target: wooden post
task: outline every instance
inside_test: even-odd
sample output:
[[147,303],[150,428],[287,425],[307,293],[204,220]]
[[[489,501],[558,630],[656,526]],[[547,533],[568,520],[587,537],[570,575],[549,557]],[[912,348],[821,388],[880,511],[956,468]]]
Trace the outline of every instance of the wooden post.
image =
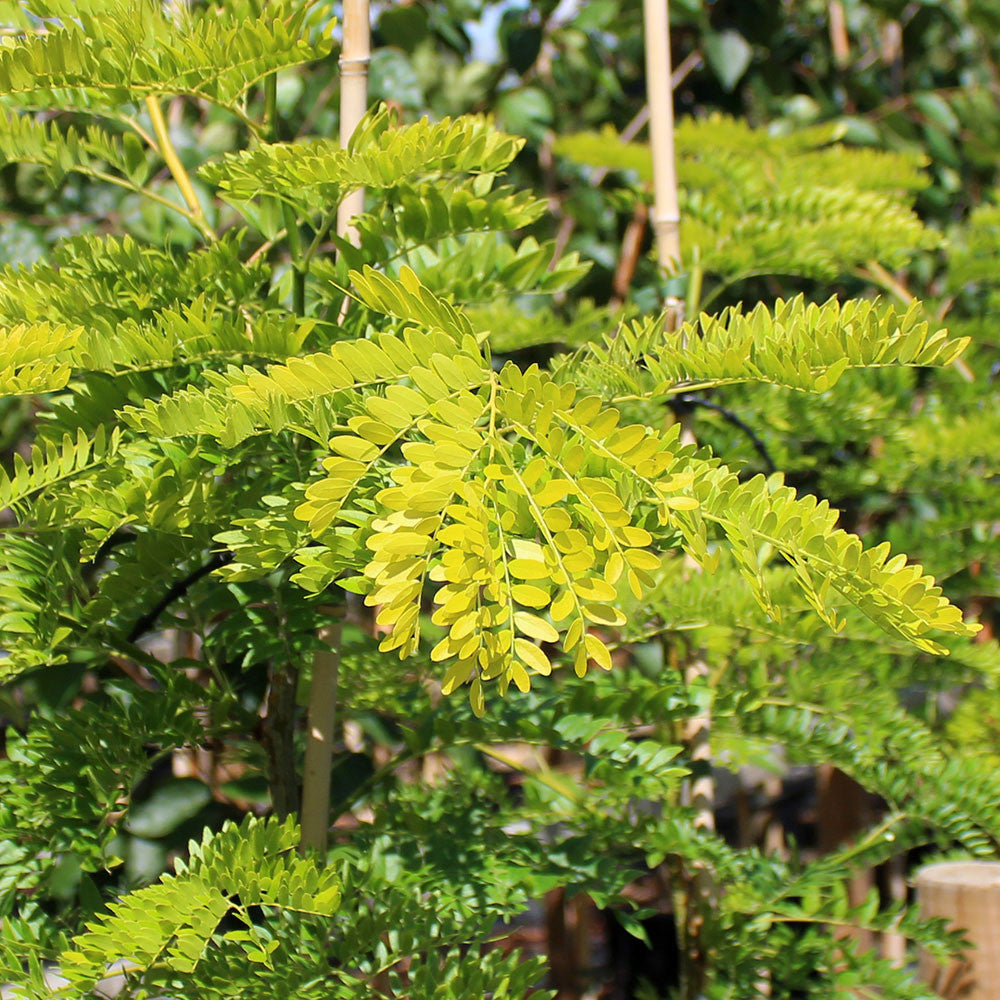
[[[370,23],[369,0],[343,0],[343,42],[339,64],[341,79],[340,120],[340,147],[346,147],[354,131],[367,110],[367,82],[370,57]],[[364,188],[359,188],[343,198],[338,208],[337,234],[355,243],[358,234],[349,224],[350,219],[364,211]]]
[[[817,797],[817,838],[821,854],[829,854],[861,835],[873,820],[871,797],[863,787],[843,772],[829,764],[823,764],[816,769]],[[848,895],[851,905],[859,905],[874,886],[874,873],[870,868],[853,874],[848,883]],[[873,934],[869,931],[854,927],[843,927],[834,931],[834,936],[853,939],[864,952],[873,948],[876,942]]]
[[948,1000],[1000,1000],[1000,861],[971,861],[938,862],[919,871],[916,880],[920,913],[923,918],[944,917],[955,929],[961,929],[973,946],[962,961],[943,969],[934,958],[925,954],[920,956],[919,970],[921,978]]

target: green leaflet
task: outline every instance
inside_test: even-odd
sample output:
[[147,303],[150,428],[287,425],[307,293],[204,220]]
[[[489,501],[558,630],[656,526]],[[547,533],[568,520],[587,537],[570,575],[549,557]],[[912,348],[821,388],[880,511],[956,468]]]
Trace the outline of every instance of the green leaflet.
[[85,107],[112,110],[140,95],[184,94],[208,100],[235,111],[243,93],[269,73],[321,56],[329,49],[329,39],[314,45],[308,41],[308,6],[293,0],[269,3],[265,16],[255,20],[210,9],[202,13],[169,16],[170,9],[148,0],[113,0],[92,11],[77,6],[60,27],[50,23],[44,33],[28,34],[17,45],[0,49],[0,93],[13,96],[27,104],[58,104],[61,92],[71,90]]
[[400,183],[392,189],[390,197],[376,210],[357,218],[358,245],[338,241],[338,249],[356,271],[366,264],[383,263],[408,252],[411,248],[436,242],[446,237],[481,231],[508,231],[527,227],[545,212],[545,202],[528,192],[519,192],[509,187],[493,188],[491,175],[455,179],[443,182],[439,179],[412,184]]
[[0,396],[11,396],[51,391],[62,388],[68,382],[71,369],[67,362],[83,331],[46,323],[40,323],[29,326],[22,324],[5,330],[0,328],[0,356],[3,360],[0,370]]
[[950,338],[944,330],[932,331],[915,302],[904,311],[878,301],[852,300],[842,303],[833,298],[819,306],[799,296],[788,301],[779,299],[771,309],[760,303],[747,313],[733,307],[714,317],[704,313],[675,332],[664,332],[661,321],[639,321],[555,364],[554,373],[560,380],[579,381],[605,392],[654,396],[744,381],[765,382],[810,392],[826,392],[848,368],[893,365],[946,365],[959,356],[969,343],[969,338]]
[[524,141],[496,131],[484,117],[469,116],[432,123],[426,118],[406,128],[392,129],[388,108],[376,107],[356,129],[349,151],[330,140],[262,145],[240,153],[229,154],[216,164],[205,165],[201,176],[221,189],[224,196],[239,203],[262,197],[277,197],[309,214],[338,202],[348,192],[356,188],[389,189],[425,175],[465,173],[493,173],[503,170],[513,159]]
[[267,278],[270,270],[264,263],[246,263],[240,250],[241,231],[226,235],[212,245],[181,256],[162,249],[143,245],[131,238],[80,236],[64,241],[55,248],[49,260],[27,268],[8,267],[0,271],[0,326],[46,322],[86,327],[90,339],[99,332],[106,338],[112,338],[120,321],[130,320],[143,325],[153,322],[167,309],[179,310],[198,298],[234,309],[245,302]]
[[72,371],[121,373],[158,370],[208,362],[217,364],[253,357],[283,359],[298,352],[314,324],[283,314],[265,314],[259,317],[232,316],[229,310],[200,296],[178,310],[164,309],[153,322],[142,323],[129,319],[117,325],[112,332],[73,330],[41,324],[0,332],[0,350],[5,337],[14,360],[0,372],[0,393],[7,395],[45,392],[64,388]]
[[297,857],[299,834],[295,821],[260,820],[249,816],[238,826],[228,821],[216,835],[206,832],[201,843],[191,843],[189,861],[178,864],[176,876],[164,875],[158,883],[132,892],[110,907],[110,912],[87,925],[87,931],[73,939],[71,949],[61,954],[62,969],[78,996],[105,976],[109,962],[122,959],[134,975],[152,968],[190,974],[204,957],[206,949],[216,935],[222,918],[231,913],[243,920],[248,931],[236,937],[249,961],[270,965],[268,946],[247,915],[247,908],[257,906],[331,916],[341,900],[336,872],[320,868],[314,860]]
[[39,122],[27,115],[0,113],[0,163],[26,162],[41,166],[47,179],[54,187],[60,183],[68,172],[76,171],[96,177],[107,176],[107,166],[119,173],[128,186],[138,189],[148,180],[151,165],[140,141],[134,133],[126,132],[119,138],[96,126],[90,126],[82,133],[72,128],[61,131],[55,123]]
[[[208,390],[186,390],[138,408],[127,407],[122,414],[132,426],[159,438],[206,434],[219,438],[228,447],[256,434],[293,427],[314,438],[316,430],[309,427],[310,415],[317,402],[330,395],[402,381],[410,375],[410,365],[419,360],[428,365],[432,357],[454,357],[450,364],[460,364],[474,384],[481,380],[483,360],[472,336],[467,334],[457,354],[455,338],[444,333],[424,334],[413,331],[402,339],[383,334],[375,340],[342,341],[333,345],[328,352],[290,359],[285,365],[271,367],[266,374],[249,367],[208,375],[214,387]],[[422,374],[416,377],[431,380],[435,391],[444,384],[430,368],[419,366]],[[372,417],[360,399],[353,412],[361,420]]]
[[[702,119],[685,118],[676,127],[677,171],[681,193],[681,240],[686,268],[694,266],[734,281],[758,274],[804,275],[829,280],[873,259],[889,266],[905,263],[915,250],[937,247],[941,238],[923,226],[904,199],[928,184],[920,155],[848,148],[836,143],[839,136],[835,126],[818,126],[779,136],[718,114]],[[601,132],[560,137],[555,150],[575,161],[612,170],[629,171],[648,181],[651,176],[651,157],[646,145],[622,142],[612,128]]]
[[74,477],[114,455],[119,446],[120,433],[116,427],[109,435],[101,426],[92,440],[79,430],[74,440],[67,433],[59,445],[51,441],[33,445],[28,462],[15,452],[11,476],[0,468],[0,508],[19,508],[32,494],[54,484]]

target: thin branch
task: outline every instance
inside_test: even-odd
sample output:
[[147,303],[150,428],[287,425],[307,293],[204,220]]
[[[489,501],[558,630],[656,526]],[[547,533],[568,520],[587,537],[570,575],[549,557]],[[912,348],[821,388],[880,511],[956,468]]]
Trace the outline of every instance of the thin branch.
[[143,186],[136,184],[125,178],[120,178],[101,170],[80,165],[76,165],[72,168],[77,172],[111,184],[147,198],[177,213],[186,219],[193,226],[201,231],[201,226],[191,213],[181,206],[156,192]]
[[230,552],[216,553],[204,564],[196,568],[180,580],[174,583],[154,606],[137,620],[128,634],[127,639],[132,644],[152,629],[163,612],[173,603],[183,597],[194,584],[233,559]]
[[118,113],[113,117],[118,121],[134,131],[150,148],[155,149],[157,148],[155,140],[141,125],[137,120],[125,114]]
[[246,264],[250,265],[266,255],[273,247],[278,242],[286,237],[287,233],[286,229],[280,229],[272,239],[267,240],[247,258]]
[[627,226],[622,240],[619,260],[613,277],[613,291],[615,297],[612,301],[612,306],[618,308],[623,304],[628,295],[637,268],[648,219],[648,206],[641,198],[636,204],[634,214]]
[[675,406],[684,406],[701,407],[717,413],[726,421],[737,428],[745,434],[764,463],[768,473],[774,473],[777,468],[765,444],[755,431],[734,412],[719,404],[702,397],[687,394],[679,397],[676,402]]

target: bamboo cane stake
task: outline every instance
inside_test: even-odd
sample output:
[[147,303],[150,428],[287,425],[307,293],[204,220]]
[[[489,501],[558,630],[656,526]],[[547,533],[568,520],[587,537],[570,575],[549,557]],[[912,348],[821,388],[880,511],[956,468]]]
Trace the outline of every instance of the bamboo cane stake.
[[644,0],[645,52],[648,102],[650,110],[650,133],[653,164],[654,200],[651,222],[655,235],[660,268],[668,272],[677,270],[680,265],[679,215],[674,146],[673,93],[671,82],[671,66],[668,0]]
[[[654,203],[651,218],[661,270],[666,274],[677,273],[681,264],[679,203],[675,162],[673,105],[668,0],[644,0],[644,15],[647,98],[650,110],[649,126],[653,164]],[[715,889],[712,873],[705,866],[697,865],[687,874],[683,919],[684,927],[682,995],[688,1000],[694,1000],[702,993],[707,969],[703,931],[705,916],[711,910]],[[707,709],[687,721],[684,733],[691,763],[702,772],[692,779],[685,791],[686,802],[695,811],[695,826],[707,832],[714,831],[714,783],[711,773],[711,712]],[[685,682],[690,686],[708,682],[709,669],[702,653],[692,650],[683,666]],[[683,321],[683,302],[672,297],[666,300],[666,324],[669,329],[679,329]],[[688,422],[682,429],[682,440],[692,437],[690,426]]]
[[[370,58],[370,25],[369,0],[343,0],[343,41],[339,64],[341,79],[340,120],[340,145],[345,149],[354,131],[367,111],[367,83]],[[364,211],[364,188],[359,188],[345,196],[338,207],[337,222],[337,234],[353,243],[357,242],[357,231],[349,225],[350,219]]]
[[[315,654],[307,714],[307,739],[300,820],[302,849],[311,848],[323,854],[328,842],[330,782],[342,635],[342,625],[338,622],[320,631],[320,638],[327,648]],[[368,0],[343,0],[343,40],[339,64],[341,79],[340,125],[340,144],[344,149],[367,110],[367,78],[370,59],[370,13]],[[364,210],[364,189],[357,189],[342,199],[337,209],[337,234],[353,242],[357,243],[357,231],[349,225],[350,219]]]

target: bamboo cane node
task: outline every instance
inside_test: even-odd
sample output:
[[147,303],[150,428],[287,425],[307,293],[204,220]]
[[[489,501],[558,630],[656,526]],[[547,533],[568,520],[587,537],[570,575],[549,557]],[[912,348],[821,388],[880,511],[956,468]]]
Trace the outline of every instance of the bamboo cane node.
[[341,75],[366,75],[371,61],[369,56],[362,56],[364,57],[342,58],[338,60],[338,65]]

